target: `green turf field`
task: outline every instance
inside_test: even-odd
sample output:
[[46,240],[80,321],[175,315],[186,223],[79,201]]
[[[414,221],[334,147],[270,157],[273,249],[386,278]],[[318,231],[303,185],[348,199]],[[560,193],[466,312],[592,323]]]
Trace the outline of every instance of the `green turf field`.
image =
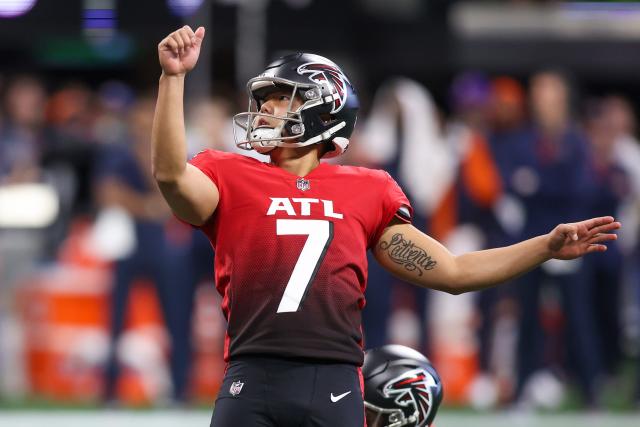
[[[5,409],[0,409],[0,427],[87,427],[109,427],[113,426],[124,427],[203,427],[209,425],[210,415],[206,410],[159,410],[137,411],[95,410],[42,410],[34,411]],[[494,414],[445,411],[437,416],[435,427],[589,427],[640,427],[640,412],[621,414],[591,413],[538,414],[512,413],[498,413]]]

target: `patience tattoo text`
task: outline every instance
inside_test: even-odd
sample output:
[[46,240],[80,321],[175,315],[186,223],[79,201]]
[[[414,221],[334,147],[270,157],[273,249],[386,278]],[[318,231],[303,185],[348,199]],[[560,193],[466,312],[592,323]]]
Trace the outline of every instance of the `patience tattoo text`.
[[417,271],[421,277],[424,270],[430,270],[436,267],[437,262],[421,248],[414,245],[412,241],[406,240],[401,233],[397,233],[392,236],[391,242],[381,241],[379,245],[380,249],[387,251],[391,260],[403,266],[407,271]]

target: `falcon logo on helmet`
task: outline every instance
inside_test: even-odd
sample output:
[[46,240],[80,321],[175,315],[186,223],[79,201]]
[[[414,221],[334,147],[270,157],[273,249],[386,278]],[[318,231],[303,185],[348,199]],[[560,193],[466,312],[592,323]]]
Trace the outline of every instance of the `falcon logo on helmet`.
[[415,426],[420,427],[425,426],[428,418],[433,406],[433,398],[432,387],[437,387],[436,381],[431,374],[420,368],[408,371],[397,377],[387,382],[382,389],[382,393],[388,398],[396,396],[395,403],[404,407],[413,406],[416,412],[417,418]]
[[348,93],[346,85],[350,83],[347,78],[338,68],[327,64],[319,63],[307,63],[298,67],[297,71],[300,75],[309,74],[308,78],[313,82],[321,85],[326,82],[332,85],[333,107],[331,113],[335,113],[341,110],[344,106],[346,102]]

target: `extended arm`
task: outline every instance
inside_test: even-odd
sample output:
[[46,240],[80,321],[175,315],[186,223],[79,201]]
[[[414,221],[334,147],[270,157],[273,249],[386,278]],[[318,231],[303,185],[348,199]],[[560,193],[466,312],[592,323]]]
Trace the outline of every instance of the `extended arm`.
[[382,266],[400,278],[420,286],[441,290],[455,294],[487,288],[511,279],[528,271],[550,259],[573,259],[590,252],[606,251],[605,241],[615,240],[616,236],[610,232],[620,227],[620,223],[614,221],[613,217],[601,217],[575,223],[560,225],[546,235],[539,236],[510,246],[473,252],[457,256],[453,255],[442,245],[409,224],[404,224],[394,221],[386,229],[374,250],[375,257]]
[[183,106],[184,81],[186,73],[195,66],[204,34],[204,28],[199,28],[195,33],[186,26],[166,37],[158,46],[159,57],[163,72],[160,79],[158,96],[152,131],[152,160],[153,174],[165,199],[178,217],[194,225],[203,225],[216,209],[219,198],[219,191],[209,178],[197,168],[187,163],[187,153]]

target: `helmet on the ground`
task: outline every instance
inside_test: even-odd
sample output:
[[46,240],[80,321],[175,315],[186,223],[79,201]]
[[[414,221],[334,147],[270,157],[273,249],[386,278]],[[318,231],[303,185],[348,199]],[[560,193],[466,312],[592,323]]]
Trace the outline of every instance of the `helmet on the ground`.
[[[234,130],[235,143],[238,147],[249,150],[254,149],[265,154],[276,147],[304,147],[312,144],[329,143],[324,157],[334,157],[340,155],[347,149],[352,131],[355,125],[359,103],[355,90],[344,72],[333,62],[322,56],[306,53],[295,53],[280,58],[268,65],[263,73],[248,81],[249,106],[248,111],[234,116],[234,123],[246,131],[239,136]],[[286,116],[275,116],[260,112],[261,105],[269,94],[279,90],[291,91],[290,103]],[[259,116],[281,119],[281,124],[272,129],[255,126]],[[302,105],[294,111],[290,110],[295,95],[302,99]]]
[[400,345],[388,345],[366,351],[362,372],[364,379],[365,396],[364,396],[368,427],[401,427],[405,426],[418,427],[428,426],[432,423],[443,396],[442,384],[439,376],[429,360],[422,354],[408,347]]

